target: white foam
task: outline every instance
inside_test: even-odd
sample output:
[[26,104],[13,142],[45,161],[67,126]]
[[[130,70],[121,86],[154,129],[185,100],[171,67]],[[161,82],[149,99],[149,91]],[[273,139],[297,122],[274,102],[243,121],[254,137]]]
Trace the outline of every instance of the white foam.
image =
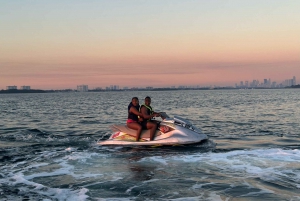
[[98,157],[96,156],[100,157],[99,156],[107,157],[107,155],[103,155],[96,153],[80,152],[74,152],[70,153],[70,155],[67,155],[61,159],[56,160],[58,161],[69,160],[77,161],[85,163],[87,159],[91,159],[93,157]]
[[134,197],[130,197],[132,198],[94,198],[95,200],[100,201],[131,201],[137,199]]
[[51,142],[55,140],[55,139],[49,136],[48,137],[46,140],[46,142]]
[[65,149],[65,150],[69,152],[76,151],[76,148],[69,147]]
[[55,171],[49,172],[45,172],[33,173],[30,175],[24,177],[28,180],[34,179],[32,178],[44,177],[55,176],[62,175],[66,175],[72,173],[72,172],[74,168],[75,167],[65,164],[59,164],[63,166],[62,167],[54,170]]
[[126,190],[126,194],[130,194],[130,193],[132,190],[133,189],[139,186],[134,185],[136,186],[133,186]]
[[[173,156],[169,157],[155,156],[144,158],[141,161],[151,160],[166,165],[171,161],[179,161],[188,162],[192,163],[205,161],[206,162],[214,162],[218,163],[223,162],[230,164],[237,165],[241,164],[242,165],[247,163],[245,162],[251,162],[255,161],[261,163],[268,164],[269,161],[280,162],[296,162],[300,161],[300,151],[296,149],[297,150],[291,150],[269,149],[264,150],[246,150],[234,151],[222,153],[208,153],[189,155]],[[262,158],[265,160],[261,162]]]
[[[102,184],[108,182],[113,182],[123,179],[123,177],[113,177],[109,180],[107,180],[99,182],[90,183],[86,185],[83,186],[86,187],[87,187],[99,184]],[[115,187],[111,188],[111,189],[115,189],[113,188]]]
[[[219,196],[221,195],[218,195],[214,192],[210,192],[208,198],[207,196],[206,200],[211,201],[223,201],[223,199]],[[229,198],[225,199],[228,200],[229,200]]]
[[[22,162],[18,163],[13,171],[6,167],[5,172],[10,172],[10,174],[5,173],[5,179],[0,179],[0,183],[12,185],[23,184],[21,188],[24,191],[35,192],[41,195],[49,196],[48,198],[60,200],[84,200],[88,198],[86,187],[107,182],[115,181],[127,178],[128,170],[120,166],[128,167],[126,161],[125,164],[117,158],[110,158],[108,154],[104,154],[87,152],[78,152],[70,147],[60,152],[43,152],[42,156],[50,159],[48,163],[35,163],[21,169],[22,164],[29,165]],[[187,166],[181,171],[193,171],[199,168],[203,173],[208,172],[223,174],[229,177],[235,177],[244,185],[249,188],[261,189],[257,192],[249,192],[242,196],[257,196],[268,193],[273,193],[269,189],[265,189],[257,185],[255,187],[246,182],[243,183],[243,178],[252,177],[259,177],[266,181],[273,180],[277,181],[280,180],[291,182],[288,184],[300,189],[300,151],[296,149],[294,150],[272,149],[261,149],[257,150],[246,150],[232,151],[224,153],[196,153],[188,155],[184,153],[181,155],[169,155],[145,157],[134,163],[144,163],[148,165],[158,164],[156,170],[177,171],[178,166]],[[33,182],[34,178],[44,178],[61,175],[67,175],[73,178],[75,183],[79,183],[83,178],[88,184],[81,189],[76,190],[68,189],[61,189],[48,187],[38,183]],[[213,192],[206,192],[204,196],[192,197],[173,199],[174,200],[222,200],[218,194]],[[137,188],[139,184],[146,185],[149,183],[159,183],[160,179],[151,179],[132,186],[127,186],[126,194],[130,194],[134,188]],[[190,188],[198,191],[206,185],[215,185],[215,183],[204,183],[195,184]],[[103,199],[98,197],[98,200],[130,200],[131,198],[126,199],[112,198]],[[115,173],[113,165],[120,165]],[[97,167],[101,167],[100,171]],[[242,185],[238,182],[238,186]],[[234,187],[233,183],[230,187]],[[105,163],[100,163],[105,160]]]
[[150,157],[141,159],[142,163],[144,161],[149,161],[150,158],[150,161],[158,162],[164,165],[168,165],[167,160],[160,156],[152,156],[154,157]]
[[[224,201],[221,197],[214,192],[209,192],[211,193],[205,194],[204,193],[200,196],[194,197],[185,197],[181,198],[169,199],[167,200],[178,201],[197,201],[201,200],[212,201]],[[229,200],[229,198],[226,198],[225,201]]]
[[143,181],[143,183],[150,183],[155,182],[161,180],[159,179],[151,179],[149,180]]
[[168,200],[179,201],[197,201],[202,200],[202,196],[198,196],[196,197],[188,197],[180,198],[170,199]]
[[193,189],[197,189],[202,188],[202,187],[207,185],[211,185],[216,184],[211,182],[210,183],[196,184],[192,186]]
[[293,181],[288,183],[299,189],[300,177],[300,163],[299,165],[300,157],[300,151],[297,149],[293,150],[273,149],[260,149],[258,150],[241,150],[222,153],[206,153],[187,155],[165,156],[155,156],[144,158],[139,162],[150,162],[159,163],[167,167],[176,167],[179,162],[189,163],[190,165],[198,167],[206,167],[210,169],[210,171],[217,168],[222,174],[230,175],[234,177],[242,178],[253,177],[258,177],[266,181],[275,180],[281,180],[282,177]]
[[[38,194],[44,195],[60,201],[83,201],[87,199],[89,197],[85,194],[89,191],[85,188],[83,188],[76,190],[62,189],[54,188],[50,188],[40,184],[30,181],[27,180],[22,173],[18,173],[13,176],[9,179],[9,185],[13,186],[17,184],[22,184],[26,185],[19,188],[20,191],[27,192],[34,192]],[[30,188],[33,187],[35,188]]]
[[260,188],[260,191],[256,192],[252,192],[242,195],[241,196],[241,197],[254,196],[259,196],[263,194],[273,194],[274,192],[274,191],[264,188],[260,185],[256,185]]
[[[82,201],[89,197],[85,193],[89,191],[85,188],[77,189],[78,190],[66,189],[52,188],[39,183],[33,182],[33,178],[45,178],[43,183],[47,183],[47,178],[49,178],[61,175],[67,175],[73,177],[76,183],[83,180],[91,182],[101,180],[105,182],[123,179],[123,177],[119,177],[112,174],[105,175],[99,172],[99,170],[92,165],[95,165],[94,159],[106,160],[108,156],[107,154],[92,153],[86,152],[69,152],[69,149],[59,152],[43,152],[42,157],[49,159],[49,163],[37,162],[29,165],[24,162],[20,162],[14,165],[12,171],[11,167],[1,168],[2,171],[5,178],[0,179],[0,184],[3,184],[11,186],[21,185],[22,186],[17,188],[25,193],[32,192],[36,194],[43,195],[49,198],[59,200]],[[51,160],[52,157],[61,155],[62,153],[66,155],[61,158]],[[90,160],[91,165],[86,161]]]

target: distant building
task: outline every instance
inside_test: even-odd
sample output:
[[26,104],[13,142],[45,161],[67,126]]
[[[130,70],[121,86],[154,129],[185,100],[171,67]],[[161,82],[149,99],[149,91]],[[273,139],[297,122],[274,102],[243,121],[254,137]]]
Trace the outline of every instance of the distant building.
[[296,81],[296,77],[294,75],[293,77],[293,85],[297,85]]
[[16,90],[17,88],[17,86],[7,86],[6,89],[9,90]]
[[284,87],[296,85],[296,78],[294,75],[292,79],[286,79],[284,82],[283,80],[282,86]]
[[107,86],[106,89],[107,91],[111,91],[120,90],[120,89],[119,85],[109,85],[111,86]]
[[24,90],[30,90],[32,88],[29,86],[21,86],[21,88],[19,89]]
[[77,91],[80,92],[87,92],[88,90],[88,85],[78,85],[77,87]]
[[97,91],[102,91],[102,87],[98,87],[94,89]]
[[188,88],[186,86],[182,85],[181,85],[177,87],[179,88],[177,89],[183,89]]

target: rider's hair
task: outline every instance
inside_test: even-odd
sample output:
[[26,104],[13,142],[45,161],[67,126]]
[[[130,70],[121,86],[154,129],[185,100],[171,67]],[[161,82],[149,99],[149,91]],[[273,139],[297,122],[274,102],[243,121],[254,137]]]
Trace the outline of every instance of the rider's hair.
[[137,97],[133,97],[132,100],[138,100],[138,98]]

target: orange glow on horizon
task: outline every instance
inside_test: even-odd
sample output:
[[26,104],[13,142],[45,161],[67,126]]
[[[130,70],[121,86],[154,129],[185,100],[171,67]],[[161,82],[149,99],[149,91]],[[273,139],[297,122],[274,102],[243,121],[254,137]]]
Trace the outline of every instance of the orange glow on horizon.
[[92,87],[103,87],[111,85],[129,86],[214,85],[231,85],[242,80],[248,80],[268,78],[280,82],[293,76],[300,77],[300,28],[299,23],[300,15],[298,11],[300,5],[299,1],[278,1],[270,3],[266,1],[255,4],[244,1],[231,2],[219,0],[212,2],[189,1],[185,2],[181,1],[173,4],[144,1],[138,5],[127,1],[118,2],[120,7],[109,1],[94,1],[82,6],[80,1],[74,0],[71,5],[66,2],[57,3],[52,1],[33,4],[18,3],[5,3],[0,8],[0,24],[3,28],[0,34],[0,88],[5,89],[9,85],[30,85],[36,88],[49,89],[74,88],[79,84],[86,84]]

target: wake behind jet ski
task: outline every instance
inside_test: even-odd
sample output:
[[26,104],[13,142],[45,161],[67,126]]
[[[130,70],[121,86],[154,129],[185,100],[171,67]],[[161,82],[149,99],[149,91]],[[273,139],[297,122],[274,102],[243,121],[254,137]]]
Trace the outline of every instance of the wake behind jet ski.
[[111,127],[114,132],[108,140],[102,141],[96,144],[103,145],[135,146],[142,145],[178,145],[195,144],[207,139],[207,135],[203,134],[202,131],[194,126],[187,120],[178,116],[174,116],[174,118],[170,118],[166,113],[160,113],[163,120],[158,122],[158,129],[157,129],[153,140],[150,141],[150,130],[143,130],[140,137],[140,141],[136,141],[136,137],[137,131],[129,128],[125,125],[112,125]]

